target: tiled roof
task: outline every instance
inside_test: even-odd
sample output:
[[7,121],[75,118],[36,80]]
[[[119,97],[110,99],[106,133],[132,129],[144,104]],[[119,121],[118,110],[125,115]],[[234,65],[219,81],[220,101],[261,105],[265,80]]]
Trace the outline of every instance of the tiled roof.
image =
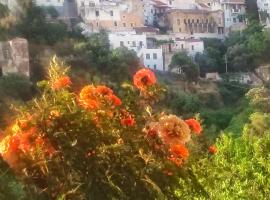
[[157,0],[153,0],[155,8],[156,7],[166,8],[166,7],[168,8],[171,7],[166,4],[162,2]]

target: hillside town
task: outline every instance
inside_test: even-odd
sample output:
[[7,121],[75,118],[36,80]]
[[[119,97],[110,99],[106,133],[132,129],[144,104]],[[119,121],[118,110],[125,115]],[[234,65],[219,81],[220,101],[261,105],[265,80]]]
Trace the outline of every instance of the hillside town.
[[[46,20],[59,20],[65,22],[71,30],[78,25],[85,37],[103,30],[108,31],[111,48],[125,47],[131,50],[134,50],[144,66],[160,71],[169,71],[169,65],[174,54],[178,52],[185,52],[194,59],[195,55],[199,53],[202,54],[205,48],[203,38],[214,38],[224,40],[231,32],[244,30],[248,23],[246,16],[246,4],[245,0],[35,0],[37,6],[54,8],[57,12],[57,18]],[[266,28],[270,26],[269,16],[270,14],[270,2],[266,0],[257,0],[260,21]],[[16,0],[1,0],[0,2],[6,5],[15,13],[17,8],[16,4]],[[162,44],[158,43],[162,40]]]

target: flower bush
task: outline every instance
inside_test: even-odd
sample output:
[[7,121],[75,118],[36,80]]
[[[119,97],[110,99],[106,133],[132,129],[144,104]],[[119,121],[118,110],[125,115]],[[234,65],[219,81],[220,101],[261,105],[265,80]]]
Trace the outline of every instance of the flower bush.
[[124,83],[118,94],[107,86],[90,84],[85,86],[79,91],[72,91],[72,81],[67,75],[67,70],[63,68],[64,64],[53,58],[49,72],[49,80],[40,82],[39,86],[41,91],[40,96],[32,101],[25,107],[19,109],[18,116],[12,125],[5,130],[5,135],[0,144],[0,152],[2,157],[19,177],[30,185],[34,186],[39,198],[50,199],[169,199],[174,199],[174,188],[177,184],[177,174],[181,174],[181,170],[190,155],[187,144],[191,141],[193,133],[198,136],[203,129],[195,119],[186,121],[174,115],[154,112],[155,108],[154,103],[158,101],[163,90],[157,83],[154,73],[147,69],[141,69],[134,76],[134,85]]

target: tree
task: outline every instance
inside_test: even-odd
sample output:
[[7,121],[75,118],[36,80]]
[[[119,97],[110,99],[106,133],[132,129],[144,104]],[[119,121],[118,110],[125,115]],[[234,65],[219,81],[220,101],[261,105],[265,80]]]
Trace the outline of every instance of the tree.
[[131,77],[131,76],[139,67],[140,63],[135,52],[127,49],[128,48],[123,48],[111,49],[107,33],[104,31],[99,32],[101,33],[96,33],[87,38],[81,42],[75,44],[75,51],[76,59],[80,58],[81,62],[85,62],[85,65],[88,70],[94,70],[100,73],[109,77],[111,81],[121,82]]
[[10,15],[9,10],[7,6],[0,3],[0,41],[6,39],[8,36],[7,32],[8,32],[9,27],[12,21],[12,17],[9,15],[9,13]]
[[110,49],[110,45],[107,33],[104,30],[99,33],[95,33],[86,39],[86,41],[83,41],[76,44],[75,45],[76,54],[81,57],[82,60],[84,60],[89,63],[89,65],[93,68],[99,69],[101,71],[106,70],[107,67],[109,62]]
[[189,81],[197,81],[199,76],[199,70],[198,65],[195,64],[189,56],[185,52],[183,52],[175,54],[172,58],[172,60],[169,66],[170,69],[176,69],[181,72],[182,70],[185,75],[186,79]]
[[9,75],[1,77],[0,80],[0,93],[2,97],[9,97],[13,98],[17,100],[28,100],[32,97],[34,92],[34,88],[31,82],[25,77],[20,75],[14,74],[9,74]]
[[229,66],[229,70],[235,72],[242,72],[253,71],[256,67],[254,60],[254,58],[250,52],[246,47],[244,44],[237,44],[233,46],[228,48],[227,55]]
[[36,43],[43,43],[51,45],[57,42],[57,41],[61,41],[67,34],[67,28],[65,24],[61,22],[46,22],[46,14],[42,8],[40,7],[34,6],[36,5],[32,2],[26,2],[26,3],[22,5],[23,11],[20,15],[20,19],[17,24],[14,28],[15,33],[24,37],[31,41],[35,42]]

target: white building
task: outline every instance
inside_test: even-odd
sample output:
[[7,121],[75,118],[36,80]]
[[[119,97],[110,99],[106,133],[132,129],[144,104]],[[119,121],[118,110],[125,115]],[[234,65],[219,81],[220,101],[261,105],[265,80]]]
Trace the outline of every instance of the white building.
[[173,8],[184,9],[195,9],[197,8],[196,1],[194,0],[159,0],[167,4]]
[[142,52],[141,59],[143,62],[145,67],[152,68],[150,69],[161,71],[166,71],[166,69],[164,67],[163,52],[161,48],[159,49],[143,49]]
[[148,49],[147,46],[147,42],[146,35],[144,34],[140,35],[135,33],[135,31],[130,31],[132,32],[119,32],[111,33],[109,34],[109,38],[110,44],[113,49],[121,47],[125,47],[136,52],[137,55],[140,59],[144,66],[148,67],[154,70],[158,70],[163,71],[165,70],[164,65],[163,57],[163,53],[161,48],[154,48]]
[[225,31],[227,33],[234,30],[241,30],[245,28],[245,21],[244,16],[246,12],[246,9],[245,0],[220,0],[221,6],[224,12]]
[[148,47],[147,46],[146,35],[138,35],[133,31],[129,32],[122,32],[110,33],[109,35],[109,39],[111,46],[113,49],[121,47],[125,47],[129,49],[129,50],[133,50],[138,54],[144,47],[144,49]]
[[257,0],[258,9],[261,23],[264,25],[266,25],[267,28],[270,28],[270,0]]
[[36,5],[39,6],[49,6],[58,7],[62,7],[63,5],[65,0],[35,0]]
[[129,29],[135,27],[140,27],[144,25],[143,18],[143,5],[141,0],[101,0],[103,1],[95,0],[90,1],[88,0],[77,0],[78,11],[79,15],[83,20],[86,25],[93,31],[91,32],[97,32],[102,29],[106,29],[114,31],[117,30],[124,30]]
[[176,52],[182,51],[186,51],[191,57],[193,57],[198,53],[203,53],[204,51],[204,42],[202,40],[198,39],[188,38],[190,39],[182,39],[176,38],[173,44],[173,50]]

